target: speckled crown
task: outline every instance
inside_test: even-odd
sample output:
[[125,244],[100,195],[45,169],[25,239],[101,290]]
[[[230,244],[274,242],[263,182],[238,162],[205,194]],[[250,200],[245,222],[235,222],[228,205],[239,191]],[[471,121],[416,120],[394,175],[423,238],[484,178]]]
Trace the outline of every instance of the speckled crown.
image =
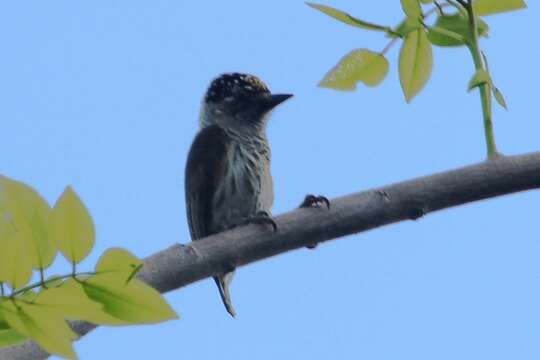
[[247,96],[251,96],[270,92],[267,86],[258,78],[252,75],[240,73],[226,73],[213,80],[208,89],[205,97],[205,101],[210,102],[217,102],[223,100],[228,97],[242,95]]

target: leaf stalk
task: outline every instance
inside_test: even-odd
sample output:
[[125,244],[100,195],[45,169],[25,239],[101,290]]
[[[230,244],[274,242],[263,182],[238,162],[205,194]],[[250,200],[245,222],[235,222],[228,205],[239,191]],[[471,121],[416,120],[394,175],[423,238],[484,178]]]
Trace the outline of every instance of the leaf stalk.
[[[492,89],[492,85],[489,81],[479,86],[481,103],[483,115],[484,134],[485,136],[488,159],[492,159],[500,156],[496,146],[492,116],[492,99],[491,95]],[[477,21],[471,0],[466,1],[462,0],[458,2],[464,7],[467,12],[469,21],[469,29],[471,36],[471,40],[466,43],[472,55],[476,71],[482,70],[487,71],[486,63],[483,58],[479,43],[479,37],[477,27]]]

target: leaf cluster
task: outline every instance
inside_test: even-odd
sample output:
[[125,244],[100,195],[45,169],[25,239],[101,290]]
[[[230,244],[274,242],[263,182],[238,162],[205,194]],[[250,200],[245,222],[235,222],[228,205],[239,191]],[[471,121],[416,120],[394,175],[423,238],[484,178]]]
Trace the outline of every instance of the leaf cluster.
[[[36,342],[46,351],[70,359],[77,359],[71,343],[78,338],[65,320],[84,320],[95,324],[122,325],[161,322],[178,317],[156,290],[134,277],[143,265],[142,261],[126,250],[118,248],[110,248],[102,254],[92,272],[77,272],[77,265],[89,255],[95,243],[95,227],[88,210],[72,188],[67,186],[52,208],[34,189],[23,183],[0,175],[0,347],[7,347],[30,339]],[[71,265],[70,271],[64,275],[45,276],[45,272],[52,264],[59,252]],[[33,275],[39,276],[39,281],[30,284]]]
[[[400,0],[405,19],[395,26],[381,25],[365,21],[341,11],[325,5],[310,3],[306,4],[343,23],[365,30],[380,32],[390,38],[389,44],[381,51],[374,51],[363,48],[353,50],[342,58],[320,81],[319,86],[345,91],[354,90],[359,81],[370,87],[376,86],[384,80],[388,72],[389,64],[384,54],[397,42],[401,41],[398,66],[400,83],[406,101],[410,102],[424,87],[430,78],[433,65],[433,46],[442,47],[454,47],[465,46],[472,50],[477,46],[477,37],[488,37],[489,25],[479,17],[525,8],[524,0],[476,0],[468,3],[464,0],[448,0],[444,1],[424,0]],[[488,83],[496,99],[502,106],[507,107],[500,91],[495,87],[487,69],[483,68],[480,73],[476,73],[471,81],[472,87]],[[426,23],[427,19],[436,13],[437,17],[431,26]],[[471,13],[474,17],[475,31],[471,31]],[[468,12],[467,7],[470,3],[472,11]],[[425,12],[425,6],[432,6]]]

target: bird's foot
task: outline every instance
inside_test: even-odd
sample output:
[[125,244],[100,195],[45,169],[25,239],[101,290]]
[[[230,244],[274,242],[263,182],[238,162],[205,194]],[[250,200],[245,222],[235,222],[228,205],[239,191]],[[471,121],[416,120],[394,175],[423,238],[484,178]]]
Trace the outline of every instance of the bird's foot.
[[[299,207],[301,208],[316,207],[321,207],[324,205],[328,209],[330,209],[330,201],[325,196],[308,194],[305,198],[304,200]],[[318,242],[313,244],[308,245],[305,247],[309,249],[313,249],[318,246]]]
[[253,223],[263,225],[268,225],[272,226],[273,232],[276,232],[278,228],[276,223],[272,218],[268,212],[264,211],[258,211],[256,214],[246,220],[246,223]]
[[380,197],[383,201],[387,202],[391,201],[390,200],[389,196],[387,192],[383,190],[375,190],[375,191]]
[[308,194],[305,198],[304,200],[299,207],[301,208],[306,207],[320,207],[323,205],[325,205],[327,209],[330,209],[330,201],[324,196],[319,195],[319,196]]

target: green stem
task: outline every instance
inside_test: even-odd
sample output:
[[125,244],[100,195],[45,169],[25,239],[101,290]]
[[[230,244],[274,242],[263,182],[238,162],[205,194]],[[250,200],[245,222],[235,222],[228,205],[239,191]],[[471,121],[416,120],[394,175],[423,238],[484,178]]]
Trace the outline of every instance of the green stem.
[[396,44],[399,39],[400,38],[393,38],[385,47],[381,52],[382,55],[384,55]]
[[45,278],[44,271],[41,267],[39,270],[40,276],[40,280],[39,284],[46,288],[47,287],[45,282]]
[[[491,84],[487,82],[479,86],[480,90],[480,95],[483,114],[484,131],[488,156],[489,159],[496,158],[499,154],[497,150],[494,133],[492,117],[492,109]],[[471,1],[466,2],[466,8],[469,20],[469,28],[471,35],[471,41],[468,42],[468,47],[473,58],[476,71],[482,70],[487,71],[486,65],[483,59],[479,43],[476,17],[475,17]]]
[[43,286],[44,286],[49,283],[54,281],[61,280],[69,278],[76,278],[76,276],[85,275],[95,275],[98,273],[96,272],[84,272],[77,274],[73,274],[73,273],[60,276],[48,280],[33,284],[30,285],[12,292],[10,296],[13,297],[17,295],[38,287]]

